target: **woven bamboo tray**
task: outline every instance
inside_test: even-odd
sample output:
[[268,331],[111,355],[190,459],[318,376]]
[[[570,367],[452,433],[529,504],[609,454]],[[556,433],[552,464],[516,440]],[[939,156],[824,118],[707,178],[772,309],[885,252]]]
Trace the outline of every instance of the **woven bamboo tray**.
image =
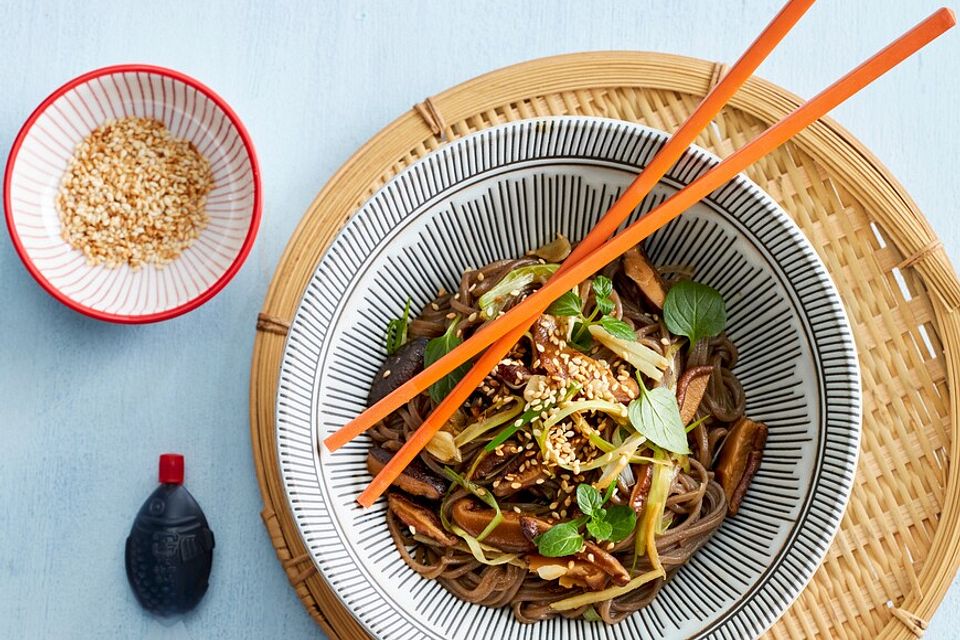
[[[826,118],[745,172],[782,205],[812,241],[836,282],[848,311],[858,347],[863,379],[863,439],[855,488],[839,532],[822,566],[800,597],[768,633],[769,637],[907,638],[921,635],[960,565],[960,475],[952,462],[960,457],[956,384],[960,336],[960,284],[939,240],[905,191],[869,151],[836,123]],[[327,245],[350,214],[399,170],[446,142],[500,123],[538,116],[574,114],[618,118],[673,132],[725,70],[724,65],[671,55],[630,52],[572,54],[533,61],[498,70],[445,91],[417,105],[371,139],[331,179],[310,206],[288,244],[258,318],[251,375],[251,427],[254,459],[265,506],[262,516],[278,556],[303,604],[331,640],[367,639],[367,635],[328,588],[308,555],[288,510],[277,463],[274,417],[276,387],[286,331],[305,287]],[[801,102],[796,96],[754,77],[696,142],[725,157]]]

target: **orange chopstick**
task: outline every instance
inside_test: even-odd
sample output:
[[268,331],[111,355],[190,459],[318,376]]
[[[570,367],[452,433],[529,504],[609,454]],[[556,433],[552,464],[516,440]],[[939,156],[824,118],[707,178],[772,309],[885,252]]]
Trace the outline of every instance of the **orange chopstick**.
[[[548,307],[551,302],[724,184],[745,168],[773,150],[956,24],[955,15],[950,9],[942,8],[770,128],[612,239],[561,274],[556,275],[538,291],[518,304],[507,313],[484,327],[511,331],[533,320]],[[418,454],[433,435],[421,428],[391,459],[356,501],[367,508],[386,490],[397,476]],[[479,331],[436,363],[449,358],[448,370],[441,367],[436,379],[476,354],[487,344]]]
[[[773,19],[721,80],[704,98],[694,111],[580,243],[575,248],[555,275],[561,273],[600,246],[608,239],[695,140],[697,135],[710,124],[716,115],[816,0],[790,0]],[[430,416],[429,422],[445,422],[524,333],[526,326],[521,326],[497,340]],[[404,384],[326,439],[323,443],[333,452],[397,409],[422,390],[399,394]],[[502,352],[498,358],[493,359],[496,352]],[[460,401],[455,403],[453,399],[460,397]]]

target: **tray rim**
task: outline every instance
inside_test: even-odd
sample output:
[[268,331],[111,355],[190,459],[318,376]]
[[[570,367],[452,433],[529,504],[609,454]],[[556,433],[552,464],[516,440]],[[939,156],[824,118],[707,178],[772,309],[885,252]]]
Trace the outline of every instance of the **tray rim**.
[[[383,176],[413,158],[412,151],[426,151],[424,144],[447,134],[442,118],[425,120],[422,107],[404,113],[363,145],[329,180],[308,208],[289,241],[268,289],[255,339],[251,376],[251,435],[258,482],[266,506],[263,515],[275,547],[300,597],[330,637],[358,637],[356,622],[342,612],[320,610],[304,581],[309,581],[311,566],[302,571],[303,553],[292,555],[284,526],[291,529],[291,517],[284,511],[285,495],[271,487],[262,461],[276,457],[269,438],[259,441],[260,429],[272,435],[277,366],[261,371],[263,362],[282,353],[284,327],[291,318],[315,265],[342,224]],[[430,110],[456,122],[518,100],[557,93],[608,87],[631,87],[666,90],[702,96],[724,71],[725,65],[671,54],[613,51],[561,55],[524,62],[478,76],[428,99]],[[823,118],[794,140],[818,159],[860,202],[875,204],[872,212],[887,230],[894,245],[907,257],[903,266],[913,266],[929,293],[944,352],[948,384],[955,379],[959,356],[950,346],[960,342],[960,284],[941,244],[909,195],[872,153],[832,119]],[[948,478],[941,514],[926,561],[917,576],[917,583],[879,637],[911,637],[939,605],[960,564],[960,545],[954,542],[960,532],[960,478],[956,472]],[[754,76],[730,102],[730,106],[767,122],[776,120],[801,102],[797,96]],[[957,396],[950,395],[950,460],[959,455]],[[290,270],[300,270],[295,296],[286,298]],[[323,226],[323,236],[307,232]],[[266,385],[259,385],[261,375],[267,375]]]

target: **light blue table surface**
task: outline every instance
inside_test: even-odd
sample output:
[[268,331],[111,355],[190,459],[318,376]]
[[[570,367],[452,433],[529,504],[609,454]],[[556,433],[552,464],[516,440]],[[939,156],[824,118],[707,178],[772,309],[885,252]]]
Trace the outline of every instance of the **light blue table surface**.
[[[265,202],[263,223],[254,251],[235,280],[214,300],[185,317],[153,326],[115,326],[88,319],[60,305],[33,283],[6,239],[0,243],[0,638],[321,638],[286,581],[258,514],[262,505],[252,462],[248,421],[248,381],[255,318],[278,259],[301,214],[327,179],[364,141],[416,101],[483,72],[526,59],[564,52],[611,49],[657,50],[731,62],[777,10],[778,1],[586,2],[361,2],[349,3],[127,2],[91,1],[70,3],[0,3],[0,162],[25,117],[54,87],[86,70],[118,62],[141,61],[177,68],[208,83],[231,103],[253,136],[261,161]],[[960,263],[957,162],[960,30],[944,38],[838,110],[834,115],[886,163],[924,210],[955,261]],[[206,510],[218,542],[210,589],[201,606],[181,623],[165,627],[139,610],[123,574],[123,542],[136,509],[154,487],[157,454],[171,449],[186,454],[188,486]],[[806,97],[937,7],[933,0],[866,2],[821,0],[760,71],[761,75]],[[931,625],[928,638],[953,638],[960,627],[960,586],[955,584]]]

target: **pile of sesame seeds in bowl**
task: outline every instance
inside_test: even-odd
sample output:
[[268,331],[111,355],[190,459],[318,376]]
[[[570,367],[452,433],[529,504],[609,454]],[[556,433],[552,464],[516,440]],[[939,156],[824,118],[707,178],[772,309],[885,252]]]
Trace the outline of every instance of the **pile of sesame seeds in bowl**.
[[210,163],[189,140],[175,139],[162,122],[151,118],[127,117],[104,123],[84,138],[74,152],[57,195],[56,204],[62,228],[61,236],[73,248],[83,252],[88,264],[115,267],[125,264],[135,269],[147,264],[162,266],[175,259],[194,242],[209,221],[205,208],[207,196],[214,186]]

